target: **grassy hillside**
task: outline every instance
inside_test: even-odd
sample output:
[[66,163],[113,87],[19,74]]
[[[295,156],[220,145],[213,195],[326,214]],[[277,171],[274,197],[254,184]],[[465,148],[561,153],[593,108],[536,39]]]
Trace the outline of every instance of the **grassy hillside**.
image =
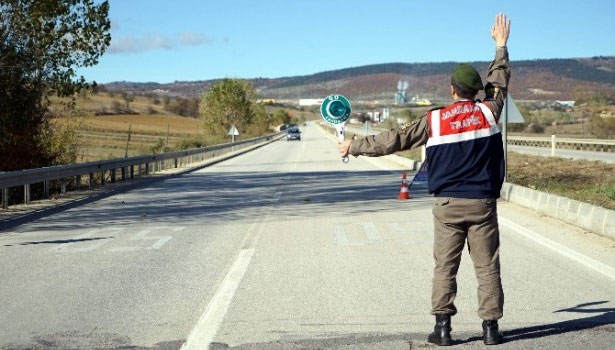
[[[268,98],[289,99],[321,97],[331,93],[342,93],[353,99],[383,99],[392,100],[398,80],[410,81],[409,96],[419,95],[432,99],[448,98],[448,86],[450,82],[450,73],[457,62],[444,62],[442,63],[395,63],[379,64],[335,70],[308,75],[270,79],[259,78],[251,80],[261,95]],[[580,92],[594,92],[615,96],[615,56],[573,59],[551,59],[511,61],[512,75],[511,92],[517,99],[530,100],[572,100]],[[167,84],[119,82],[107,84],[108,88],[114,90],[152,91],[156,90],[172,96],[198,96],[216,81],[209,81],[179,82]],[[484,76],[487,72],[489,61],[471,62]]]

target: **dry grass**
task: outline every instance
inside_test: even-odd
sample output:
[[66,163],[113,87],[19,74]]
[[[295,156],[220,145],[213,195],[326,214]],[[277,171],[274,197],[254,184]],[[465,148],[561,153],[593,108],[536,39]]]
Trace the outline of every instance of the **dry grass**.
[[[151,147],[162,140],[169,148],[175,148],[182,139],[197,138],[204,138],[201,120],[170,115],[157,115],[122,115],[90,116],[82,117],[77,134],[78,138],[78,149],[77,162],[84,162],[123,157],[126,155],[131,156],[147,154],[151,154]],[[55,118],[52,122],[61,124],[69,122],[69,117]],[[128,134],[129,126],[131,133],[130,142],[128,142]],[[167,141],[167,129],[168,131],[168,144]]]
[[513,153],[509,153],[508,162],[508,182],[555,194],[615,210],[615,165],[596,161],[572,160],[555,157],[544,157]]
[[83,122],[84,128],[99,131],[106,130],[110,132],[118,132],[127,133],[129,125],[132,132],[153,135],[166,135],[168,129],[170,134],[175,135],[192,135],[202,133],[202,124],[199,119],[189,118],[169,115],[155,114],[153,115],[111,115],[86,117]]

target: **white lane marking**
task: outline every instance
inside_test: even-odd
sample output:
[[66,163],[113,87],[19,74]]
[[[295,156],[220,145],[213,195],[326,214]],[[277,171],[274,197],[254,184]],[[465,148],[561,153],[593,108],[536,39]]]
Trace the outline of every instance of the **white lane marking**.
[[162,226],[157,226],[159,227],[146,229],[141,230],[130,239],[131,242],[138,241],[155,241],[148,247],[119,247],[110,249],[110,251],[117,252],[124,252],[144,250],[157,250],[161,248],[169,241],[174,237],[170,236],[147,236],[155,230],[162,230],[174,232],[179,232],[186,228],[182,226],[178,227]]
[[535,232],[500,216],[498,219],[499,223],[505,226],[523,236],[570,259],[575,261],[600,273],[607,277],[615,280],[615,269],[605,264],[595,260],[542,236]]
[[[383,240],[377,229],[376,225],[372,222],[365,222],[361,223],[355,223],[337,224],[334,230],[335,238],[338,245],[343,246],[359,246],[378,243],[381,243]],[[367,239],[355,242],[351,242],[346,232],[346,227],[351,226],[351,225],[356,226],[362,227],[364,232]]]
[[209,348],[227,312],[231,302],[253,256],[255,249],[245,249],[240,251],[239,255],[228,272],[218,289],[194,328],[181,348],[181,350],[205,350]]
[[[78,236],[72,239],[72,242],[55,247],[50,249],[50,251],[62,253],[87,252],[93,251],[100,248],[105,244],[109,243],[110,239],[123,232],[126,228],[119,228],[112,227],[108,228],[104,228],[91,230],[84,234]],[[91,241],[92,239],[93,243],[85,246],[83,242]],[[79,248],[70,248],[78,243],[79,243]],[[108,235],[111,237],[104,237]]]
[[[185,342],[182,346],[180,350],[198,350],[209,349],[211,343],[214,339],[221,325],[239,285],[249,265],[255,250],[255,246],[267,223],[271,215],[271,211],[268,211],[265,215],[251,224],[242,245],[243,248],[222,282],[202,315]],[[283,194],[282,190],[274,193],[271,203],[277,203]]]

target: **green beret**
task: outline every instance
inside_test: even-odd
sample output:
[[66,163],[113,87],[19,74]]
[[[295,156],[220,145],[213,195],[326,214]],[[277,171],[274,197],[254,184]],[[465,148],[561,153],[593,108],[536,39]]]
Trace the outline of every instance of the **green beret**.
[[481,78],[478,72],[470,64],[462,63],[457,65],[453,72],[452,77],[452,81],[456,83],[462,87],[471,90],[482,90],[483,86]]

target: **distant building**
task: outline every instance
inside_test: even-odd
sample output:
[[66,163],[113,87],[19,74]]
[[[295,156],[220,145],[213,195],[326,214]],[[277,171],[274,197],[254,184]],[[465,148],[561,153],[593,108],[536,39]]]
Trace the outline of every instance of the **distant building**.
[[555,102],[561,106],[570,107],[574,107],[575,103],[575,101],[561,101],[559,100]]
[[322,98],[318,99],[299,99],[299,106],[318,106],[322,104],[323,100]]
[[383,120],[381,117],[381,113],[379,112],[367,112],[367,115],[371,121],[375,123],[379,123],[383,121]]
[[257,101],[256,102],[260,104],[275,104],[276,102],[276,100],[274,99],[257,99]]

